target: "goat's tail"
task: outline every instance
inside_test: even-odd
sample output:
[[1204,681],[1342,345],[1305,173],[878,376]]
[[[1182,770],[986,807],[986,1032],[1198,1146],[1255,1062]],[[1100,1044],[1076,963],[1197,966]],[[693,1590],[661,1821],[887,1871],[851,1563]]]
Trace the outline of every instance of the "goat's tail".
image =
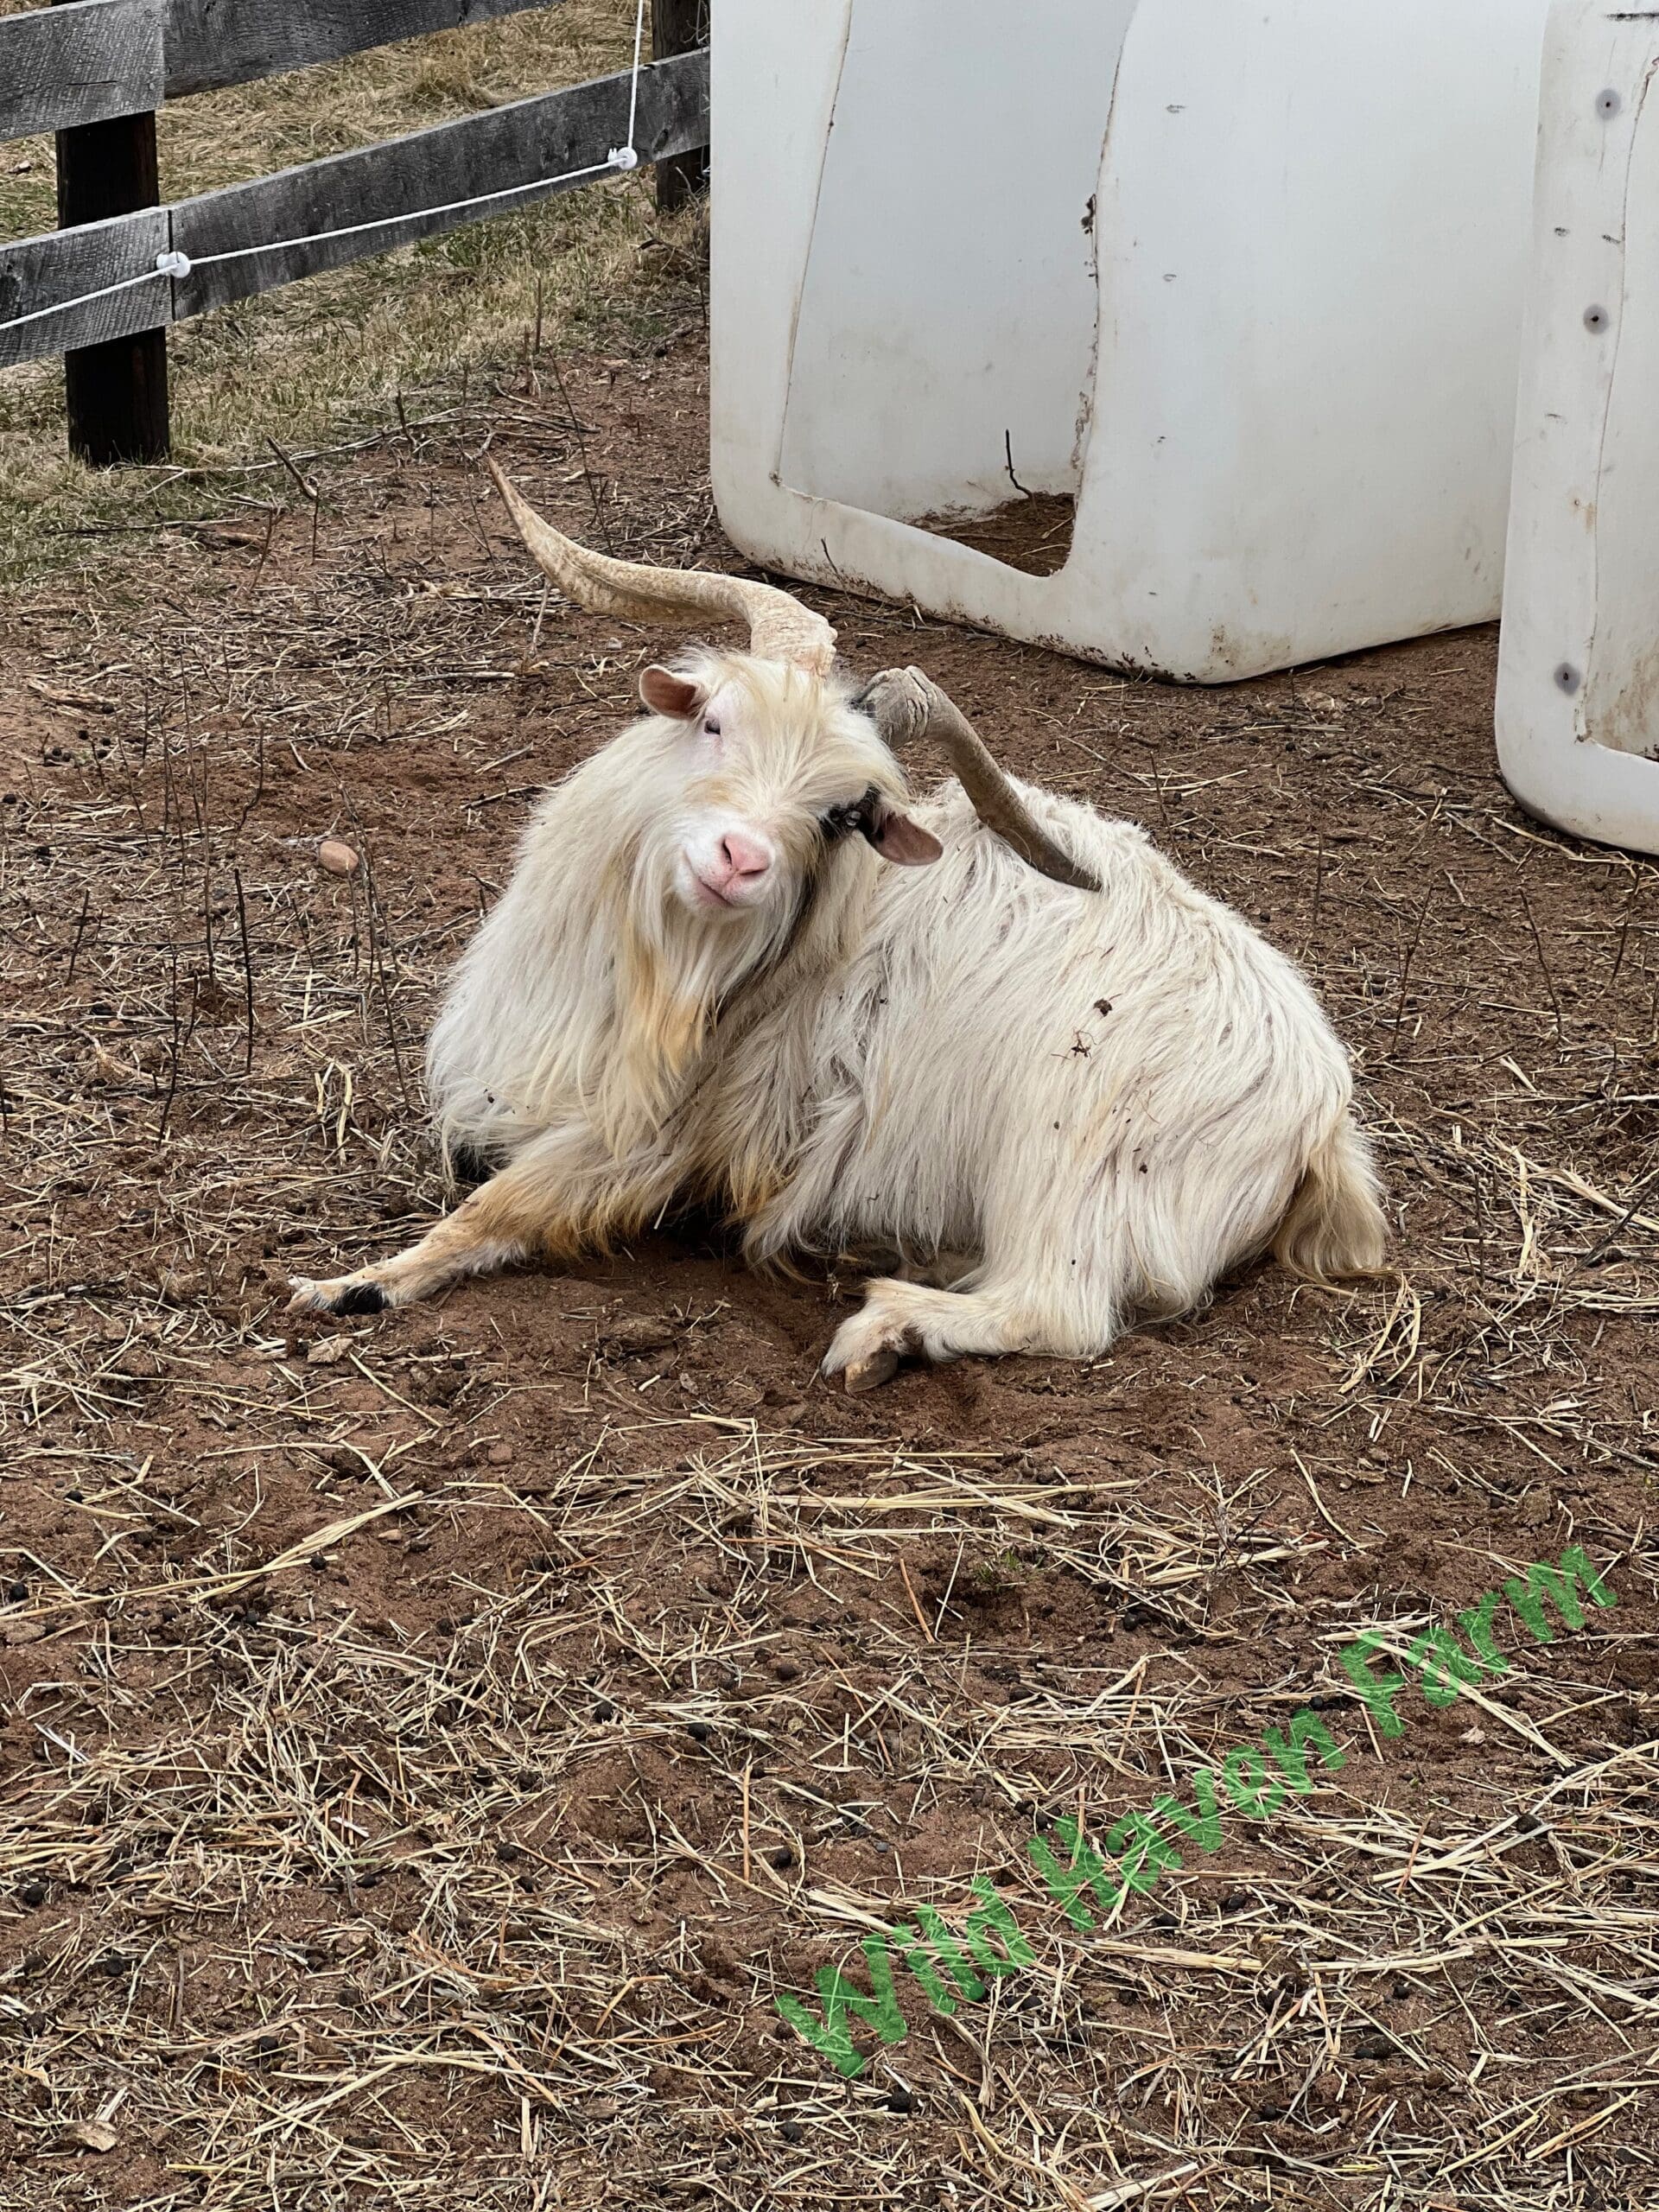
[[1292,1272],[1318,1284],[1382,1274],[1388,1230],[1369,1142],[1345,1111],[1313,1152],[1272,1246],[1274,1255]]

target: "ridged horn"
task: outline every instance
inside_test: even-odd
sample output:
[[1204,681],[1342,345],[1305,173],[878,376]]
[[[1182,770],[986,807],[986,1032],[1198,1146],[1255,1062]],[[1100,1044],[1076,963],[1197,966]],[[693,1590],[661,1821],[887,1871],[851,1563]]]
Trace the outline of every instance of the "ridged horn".
[[1097,893],[1102,886],[1092,872],[1064,850],[1037,821],[999,764],[951,700],[917,667],[888,670],[873,677],[852,703],[871,717],[884,741],[896,753],[931,740],[957,778],[982,823],[1034,869],[1059,884]]
[[828,622],[787,593],[763,583],[720,573],[675,569],[634,563],[602,556],[570,540],[540,516],[515,490],[492,456],[485,462],[526,546],[537,565],[568,597],[585,608],[645,623],[678,620],[690,613],[745,623],[749,630],[749,651],[759,658],[791,663],[819,676],[828,676],[835,662],[836,632]]

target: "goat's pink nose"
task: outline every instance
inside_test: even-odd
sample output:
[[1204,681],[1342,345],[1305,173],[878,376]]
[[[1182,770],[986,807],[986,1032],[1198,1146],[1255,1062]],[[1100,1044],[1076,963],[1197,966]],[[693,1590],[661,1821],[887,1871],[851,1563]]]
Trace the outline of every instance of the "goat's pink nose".
[[720,849],[722,860],[734,879],[753,879],[765,874],[772,866],[773,855],[771,847],[763,841],[734,830],[727,832],[721,838]]

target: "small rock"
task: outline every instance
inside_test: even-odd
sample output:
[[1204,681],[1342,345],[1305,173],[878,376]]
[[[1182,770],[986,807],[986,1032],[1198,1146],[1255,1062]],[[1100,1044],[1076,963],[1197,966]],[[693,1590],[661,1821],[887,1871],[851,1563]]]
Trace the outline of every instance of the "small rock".
[[339,1363],[346,1355],[353,1341],[349,1335],[340,1334],[321,1338],[311,1345],[305,1355],[308,1366],[326,1367]]
[[121,1087],[141,1081],[141,1069],[122,1060],[94,1039],[92,1043],[92,1065],[91,1078],[95,1084],[106,1086]]
[[355,873],[359,864],[359,855],[352,846],[337,838],[326,836],[319,843],[316,855],[319,865],[327,872],[342,877],[348,877]]
[[514,1453],[512,1444],[504,1441],[500,1441],[491,1445],[487,1455],[488,1464],[493,1466],[506,1466],[512,1463]]
[[105,2121],[92,2120],[76,2123],[67,2130],[69,2139],[79,2145],[101,2154],[109,2152],[115,2148],[119,2139],[114,2127]]

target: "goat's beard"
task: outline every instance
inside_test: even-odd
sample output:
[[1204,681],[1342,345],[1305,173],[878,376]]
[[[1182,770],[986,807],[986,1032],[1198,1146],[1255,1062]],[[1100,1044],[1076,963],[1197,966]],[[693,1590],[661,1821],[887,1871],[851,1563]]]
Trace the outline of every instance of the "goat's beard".
[[613,1035],[595,1089],[599,1121],[612,1150],[620,1157],[658,1130],[695,1082],[698,1064],[716,1017],[785,957],[797,932],[805,893],[736,913],[700,913],[688,908],[673,887],[673,856],[641,843],[617,921]]

